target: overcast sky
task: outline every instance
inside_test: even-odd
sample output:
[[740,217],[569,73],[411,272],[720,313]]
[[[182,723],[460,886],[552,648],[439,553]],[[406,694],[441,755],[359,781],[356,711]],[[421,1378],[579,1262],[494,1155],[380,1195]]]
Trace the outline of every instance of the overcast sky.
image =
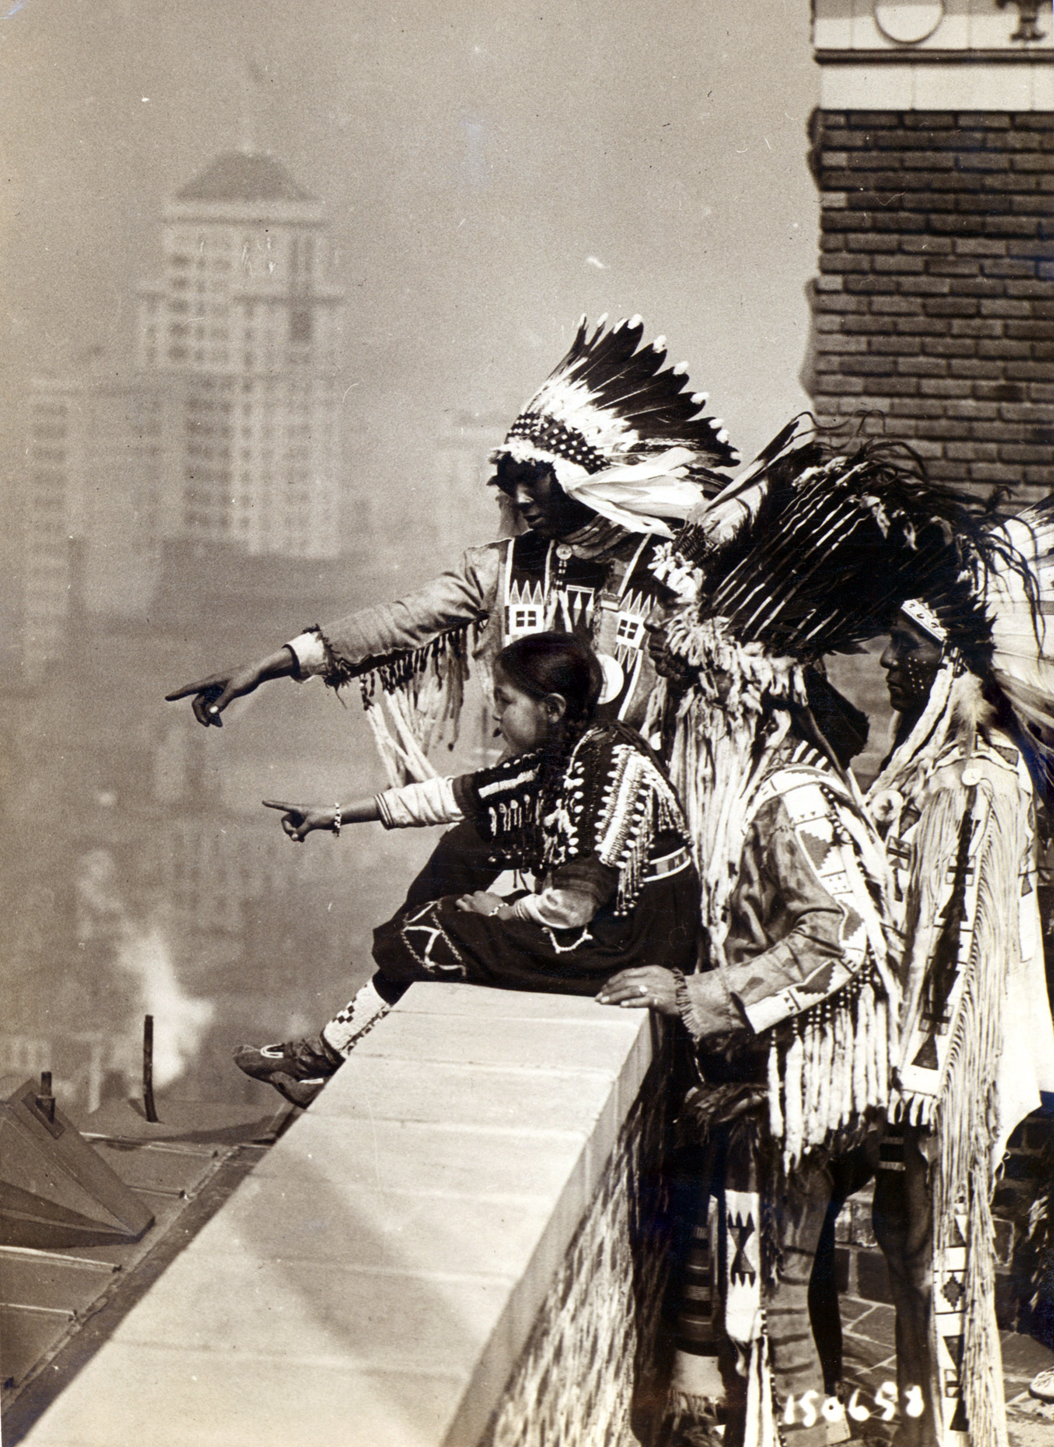
[[816,267],[817,198],[806,164],[806,124],[818,90],[809,48],[807,0],[767,0],[763,6],[720,0],[379,0],[300,0],[291,8],[257,0],[0,0],[0,281],[6,337],[2,360],[6,418],[17,436],[26,379],[36,371],[65,369],[89,348],[102,345],[121,367],[130,355],[136,283],[157,271],[160,206],[218,153],[248,141],[270,152],[327,205],[336,255],[333,279],[346,289],[345,409],[364,446],[348,463],[354,481],[370,487],[404,486],[418,504],[432,439],[458,408],[513,414],[561,355],[580,313],[643,314],[650,336],[662,332],[747,454],[805,401],[797,383],[807,335],[806,280]]

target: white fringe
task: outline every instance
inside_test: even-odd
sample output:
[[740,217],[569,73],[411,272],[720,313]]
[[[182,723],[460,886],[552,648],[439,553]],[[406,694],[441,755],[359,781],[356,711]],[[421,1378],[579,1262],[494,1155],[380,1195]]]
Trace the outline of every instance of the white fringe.
[[867,977],[850,983],[835,996],[794,1017],[790,1039],[778,1039],[779,1031],[772,1032],[768,1054],[769,1122],[774,1140],[782,1141],[784,1169],[791,1170],[809,1149],[828,1143],[833,1133],[860,1120],[869,1108],[886,1105],[888,1086],[888,1030],[887,1003],[876,971]]

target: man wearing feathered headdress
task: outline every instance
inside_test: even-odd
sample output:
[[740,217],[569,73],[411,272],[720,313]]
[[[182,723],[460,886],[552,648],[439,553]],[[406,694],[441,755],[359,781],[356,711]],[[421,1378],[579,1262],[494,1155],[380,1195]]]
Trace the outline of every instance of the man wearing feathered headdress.
[[966,549],[930,575],[919,595],[904,603],[882,658],[895,715],[893,749],[868,794],[869,805],[884,831],[896,881],[895,906],[904,941],[899,976],[902,998],[889,1127],[881,1152],[874,1201],[874,1230],[887,1258],[897,1315],[898,1384],[901,1403],[914,1402],[897,1439],[911,1447],[959,1441],[974,1447],[1004,1447],[1007,1440],[995,1296],[991,1188],[1011,1131],[1054,1085],[1054,1037],[1047,1005],[1037,894],[1032,769],[1048,785],[1054,693],[1038,604],[1049,580],[1050,507],[992,529],[984,547]]
[[[633,970],[608,983],[613,1003],[646,1004],[680,1016],[694,1041],[701,1082],[689,1095],[682,1119],[709,1143],[709,1175],[687,1270],[689,1299],[678,1326],[684,1346],[724,1356],[730,1418],[726,1439],[754,1447],[774,1442],[777,1427],[784,1442],[820,1447],[834,1427],[820,1411],[826,1383],[809,1324],[809,1284],[815,1252],[831,1202],[867,1179],[863,1140],[887,1111],[901,1019],[901,952],[882,847],[853,782],[831,756],[808,708],[803,669],[888,627],[898,608],[977,527],[960,498],[928,484],[910,454],[884,444],[862,444],[849,456],[833,456],[819,440],[785,433],[767,451],[759,508],[727,541],[715,548],[712,527],[687,531],[663,569],[669,582],[698,589],[696,601],[668,629],[669,647],[699,671],[678,702],[672,769],[696,841],[710,968],[680,981],[665,971]],[[674,1381],[677,1408],[706,1418],[697,1374],[683,1355]]]
[[642,625],[663,590],[650,567],[657,543],[672,536],[670,521],[680,520],[728,480],[713,471],[737,460],[721,420],[703,414],[706,395],[688,390],[687,366],[665,367],[665,338],[641,347],[643,322],[637,316],[606,330],[604,317],[591,332],[584,317],[569,351],[518,416],[493,456],[495,486],[516,536],[468,549],[457,566],[411,595],[308,630],[262,661],[201,679],[168,695],[171,700],[192,696],[195,716],[204,725],[218,725],[228,704],[271,678],[320,676],[334,688],[359,678],[379,745],[394,781],[434,774],[424,755],[446,725],[456,728],[472,632],[476,640],[473,656],[485,672],[502,647],[522,635],[556,630],[580,633],[591,642],[605,669],[605,714],[637,725],[655,683]]

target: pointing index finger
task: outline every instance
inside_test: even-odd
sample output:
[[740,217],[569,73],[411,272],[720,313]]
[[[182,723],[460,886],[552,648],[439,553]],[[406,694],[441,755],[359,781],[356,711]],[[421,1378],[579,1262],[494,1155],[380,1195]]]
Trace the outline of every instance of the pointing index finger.
[[266,799],[262,801],[264,807],[292,813],[303,813],[301,806],[291,803]]
[[203,679],[187,685],[166,696],[173,700],[191,695],[199,695],[210,700],[217,699],[226,694],[230,681],[229,673],[211,675]]

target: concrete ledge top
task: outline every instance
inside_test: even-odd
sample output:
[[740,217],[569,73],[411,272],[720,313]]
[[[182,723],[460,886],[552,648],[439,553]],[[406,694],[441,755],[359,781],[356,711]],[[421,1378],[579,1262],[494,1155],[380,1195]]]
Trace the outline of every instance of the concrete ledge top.
[[421,983],[364,1040],[318,1100],[270,1151],[222,1211],[209,1222],[24,1440],[33,1447],[224,1447],[251,1440],[255,1447],[441,1447],[474,1447],[521,1351],[550,1282],[589,1203],[654,1054],[649,1013],[598,1006],[593,1000]]

